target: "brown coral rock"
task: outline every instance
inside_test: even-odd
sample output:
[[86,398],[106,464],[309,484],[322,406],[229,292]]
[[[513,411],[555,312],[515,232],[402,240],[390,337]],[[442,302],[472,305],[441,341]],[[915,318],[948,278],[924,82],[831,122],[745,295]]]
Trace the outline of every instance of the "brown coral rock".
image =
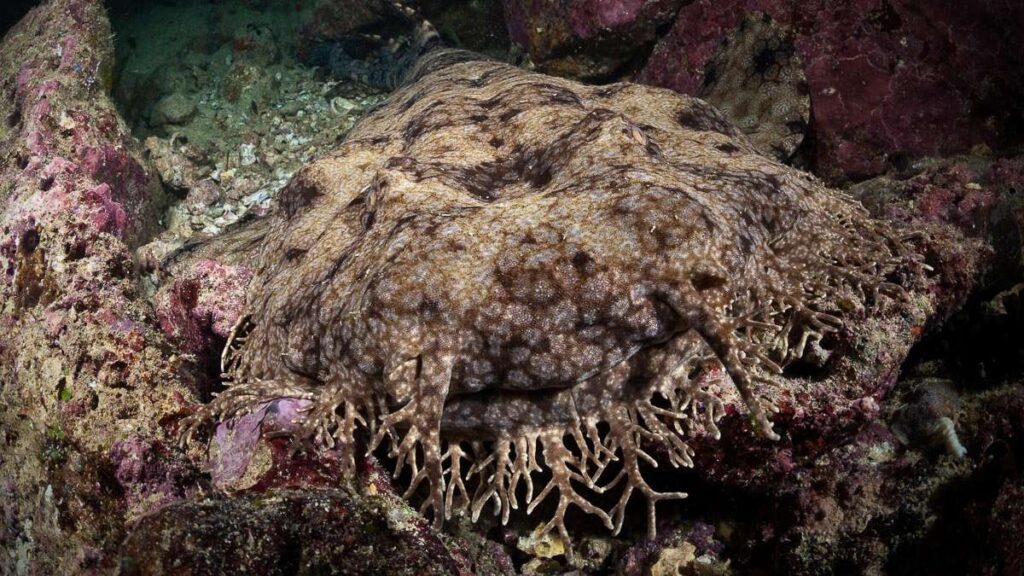
[[654,531],[654,502],[686,494],[656,491],[645,479],[643,469],[661,463],[691,466],[690,436],[714,435],[730,379],[761,436],[776,437],[765,412],[773,397],[773,381],[789,364],[824,364],[836,335],[883,306],[904,303],[918,286],[924,268],[900,233],[866,215],[861,206],[802,173],[765,158],[710,105],[666,90],[625,83],[594,87],[532,73],[456,51],[437,51],[422,59],[404,87],[358,125],[335,152],[302,170],[282,193],[280,211],[267,223],[245,312],[224,357],[233,383],[203,413],[224,420],[284,396],[312,401],[299,434],[343,453],[352,470],[355,450],[388,442],[398,470],[411,467],[409,497],[424,489],[423,507],[439,522],[459,510],[477,517],[490,502],[504,519],[523,504],[529,512],[550,496],[555,498],[554,514],[544,528],[568,539],[564,514],[573,504],[616,530],[623,526],[627,503],[637,491],[648,501],[648,527]]
[[194,480],[188,467],[174,452],[160,448],[165,431],[160,421],[191,397],[190,373],[170,352],[132,275],[131,249],[152,236],[163,200],[159,182],[108,95],[115,49],[103,2],[96,0],[51,0],[40,3],[0,40],[0,230],[0,519],[0,574],[73,574],[110,572],[126,523],[136,514],[190,495]]

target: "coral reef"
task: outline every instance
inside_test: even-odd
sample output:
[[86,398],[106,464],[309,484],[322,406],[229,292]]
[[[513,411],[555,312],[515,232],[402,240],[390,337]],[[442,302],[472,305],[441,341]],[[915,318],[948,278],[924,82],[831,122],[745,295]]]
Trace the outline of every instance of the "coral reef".
[[243,304],[242,292],[252,279],[252,270],[243,265],[229,266],[210,260],[199,261],[189,272],[178,273],[172,282],[168,282],[157,296],[155,304],[157,318],[163,331],[178,348],[188,354],[196,355],[201,363],[215,375],[220,366],[220,356],[209,357],[204,355],[223,346],[242,310]]
[[0,114],[4,119],[0,133],[0,322],[4,333],[0,340],[0,483],[3,487],[0,572],[9,573],[77,573],[110,566],[130,515],[184,497],[194,490],[193,469],[176,451],[157,448],[165,434],[161,419],[192,399],[189,372],[153,324],[148,306],[137,290],[130,250],[155,232],[164,197],[160,185],[109,97],[114,59],[110,28],[101,3],[83,0],[55,0],[34,9],[4,37],[0,52]]
[[[343,566],[346,573],[356,574],[435,575],[472,575],[473,564],[466,558],[455,554],[409,509],[401,515],[390,513],[384,495],[355,501],[345,491],[305,489],[301,491],[283,491],[270,496],[218,497],[167,506],[158,513],[143,518],[125,543],[119,573],[127,575],[164,574],[186,565],[190,573],[214,574],[226,572],[260,574],[331,573]],[[254,542],[252,534],[260,534]]]
[[812,126],[815,134],[813,161],[819,174],[836,180],[876,175],[899,158],[968,151],[973,145],[996,142],[996,126],[1012,137],[1013,126],[1019,125],[1022,110],[1010,95],[1024,86],[1019,51],[1012,50],[1014,30],[1024,22],[1024,10],[997,2],[978,1],[954,8],[940,2],[923,3],[881,0],[854,5],[824,1],[808,2],[740,1],[721,2],[696,1],[680,10],[672,30],[661,39],[637,79],[693,94],[703,84],[706,65],[718,44],[750,11],[761,11],[794,30],[796,48],[804,62],[813,112]]
[[[456,574],[1019,573],[1024,565],[1024,160],[1006,146],[1020,125],[1019,56],[1002,40],[1019,19],[1019,6],[973,1],[956,19],[933,2],[812,3],[814,11],[798,13],[793,2],[503,2],[511,34],[531,52],[525,67],[598,79],[632,75],[708,97],[738,125],[737,130],[704,103],[644,87],[583,87],[457,54],[357,124],[355,120],[384,97],[372,90],[307,67],[312,49],[327,42],[401,46],[411,40],[386,2],[44,0],[0,42],[0,574],[347,572]],[[593,237],[534,235],[535,244],[508,244],[517,221],[497,218],[490,234],[459,237],[482,213],[563,205],[561,218],[533,217],[542,230],[592,230],[578,201],[627,184],[634,216],[618,215],[600,234],[620,234],[634,226],[646,247],[696,229],[662,209],[680,198],[656,195],[636,181],[671,182],[717,215],[781,217],[806,245],[866,262],[888,254],[895,260],[859,272],[864,292],[815,277],[829,287],[809,315],[828,324],[818,335],[793,326],[787,342],[771,345],[767,323],[779,328],[794,320],[795,308],[769,308],[744,317],[741,308],[781,287],[807,298],[793,265],[799,245],[762,247],[778,220],[755,219],[700,235],[715,254],[748,254],[719,268],[684,267],[715,315],[681,318],[662,301],[648,317],[663,327],[667,341],[622,323],[622,334],[636,337],[615,369],[582,383],[547,380],[543,355],[527,340],[560,316],[538,302],[575,273],[540,248],[577,246]],[[393,313],[391,319],[445,319],[464,270],[509,272],[488,294],[499,319],[455,331],[465,341],[522,337],[500,370],[521,369],[525,391],[496,390],[484,368],[455,368],[438,428],[444,513],[437,509],[437,460],[410,439],[406,400],[433,391],[408,387],[417,362],[389,366],[365,424],[344,410],[320,415],[331,387],[304,382],[300,395],[239,399],[250,374],[316,373],[351,352],[336,347],[345,334],[324,332],[313,345],[298,336],[285,342],[270,333],[264,310],[277,310],[282,330],[346,323],[309,314],[309,306],[346,317],[342,308],[316,303],[331,293],[290,274],[354,233],[349,271],[365,270],[366,302]],[[508,58],[497,2],[411,2],[448,44],[478,48],[496,59]],[[751,410],[712,347],[683,331],[683,321],[735,320],[735,314],[754,323],[738,332],[753,396],[771,403],[774,442],[752,435]],[[235,378],[221,397],[241,413],[200,431],[211,446],[183,449],[174,441],[186,420],[222,389],[221,360]],[[603,274],[580,258],[578,278],[608,279],[608,294],[630,293],[657,266],[640,247]],[[757,156],[755,146],[836,181],[887,172],[847,189],[875,219],[811,178]],[[311,423],[354,422],[354,450],[309,439]],[[364,339],[369,346],[446,333],[406,326]],[[472,246],[504,247],[504,255],[459,268],[455,254]],[[579,304],[600,291],[557,290],[553,303]],[[632,495],[690,496],[658,501],[656,518]],[[301,231],[335,225],[338,236],[324,244]],[[778,92],[787,109],[767,110],[757,90]],[[809,224],[849,216],[808,241]],[[981,141],[967,156],[914,158],[929,153],[963,149]],[[257,366],[258,349],[290,352]],[[424,351],[420,374],[435,368],[436,350]],[[561,364],[587,359],[561,348]],[[270,284],[297,286],[296,292],[264,290]],[[657,167],[690,158],[664,175]],[[814,113],[806,133],[795,120]],[[608,328],[612,312],[589,325]],[[442,531],[429,522],[450,513]]]
[[[157,174],[190,174],[170,161],[158,172],[120,116],[111,97],[114,66],[113,35],[102,3],[94,0],[53,0],[36,7],[4,37],[0,50],[0,181],[0,324],[5,329],[0,341],[0,519],[0,574],[108,573],[119,564],[120,544],[140,517],[210,489],[200,469],[201,459],[183,454],[165,436],[209,386],[196,364],[222,325],[226,310],[215,294],[199,289],[193,301],[187,286],[178,285],[177,299],[162,309],[171,339],[165,337],[135,273],[132,250],[153,238],[169,202]],[[245,271],[213,265],[196,271],[197,287],[217,277],[227,284],[245,281]],[[219,196],[183,178],[189,199],[203,207]],[[178,322],[195,328],[181,333]],[[203,118],[201,105],[191,124]],[[337,130],[348,129],[343,118]]]

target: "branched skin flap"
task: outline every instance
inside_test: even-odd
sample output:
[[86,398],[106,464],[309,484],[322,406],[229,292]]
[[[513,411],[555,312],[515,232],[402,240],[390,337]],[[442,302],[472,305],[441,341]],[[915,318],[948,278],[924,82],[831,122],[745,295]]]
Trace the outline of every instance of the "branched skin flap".
[[[257,258],[245,327],[225,352],[225,369],[233,383],[202,412],[202,418],[228,419],[275,398],[294,397],[312,401],[297,435],[341,452],[352,471],[356,450],[388,445],[399,469],[411,469],[408,495],[424,494],[423,507],[438,523],[457,512],[477,516],[490,509],[506,521],[512,510],[554,506],[545,528],[568,538],[564,516],[571,506],[593,515],[614,531],[622,528],[627,503],[635,493],[647,499],[649,530],[655,530],[654,503],[686,494],[656,492],[643,478],[647,466],[692,466],[688,437],[696,431],[716,435],[722,404],[708,370],[735,385],[760,436],[776,437],[766,414],[772,379],[844,325],[844,315],[867,313],[865,305],[883,298],[902,298],[923,267],[895,230],[868,217],[862,207],[807,175],[763,157],[708,104],[670,91],[626,83],[595,88],[442,49],[423,58],[405,85],[362,121],[335,152],[303,169],[284,191]],[[602,509],[592,496],[604,493],[616,504]]]

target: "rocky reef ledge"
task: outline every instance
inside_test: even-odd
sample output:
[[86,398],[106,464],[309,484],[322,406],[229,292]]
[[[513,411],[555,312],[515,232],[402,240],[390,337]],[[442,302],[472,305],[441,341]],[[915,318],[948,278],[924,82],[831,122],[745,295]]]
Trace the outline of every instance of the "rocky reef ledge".
[[[215,388],[206,367],[236,316],[248,272],[228,255],[205,252],[173,269],[154,305],[147,291],[136,250],[164,232],[161,218],[171,201],[155,167],[113,104],[114,52],[111,26],[101,0],[45,0],[5,35],[0,51],[0,574],[319,574],[584,574],[921,573],[1019,574],[1024,568],[1024,385],[1022,252],[1024,159],[985,153],[911,163],[850,189],[875,215],[910,223],[928,232],[929,290],[908,314],[873,326],[827,374],[803,373],[774,420],[788,432],[780,443],[765,443],[747,432],[745,420],[732,411],[721,422],[723,441],[696,446],[695,470],[680,475],[692,497],[660,518],[660,536],[648,541],[642,533],[582,536],[571,564],[559,539],[534,539],[531,526],[516,518],[509,526],[454,520],[439,532],[398,495],[375,455],[360,459],[357,479],[340,483],[331,455],[292,455],[286,442],[261,433],[275,426],[273,414],[259,413],[215,438],[213,459],[201,447],[178,448],[178,426]],[[670,12],[656,12],[658,22],[669,21]]]

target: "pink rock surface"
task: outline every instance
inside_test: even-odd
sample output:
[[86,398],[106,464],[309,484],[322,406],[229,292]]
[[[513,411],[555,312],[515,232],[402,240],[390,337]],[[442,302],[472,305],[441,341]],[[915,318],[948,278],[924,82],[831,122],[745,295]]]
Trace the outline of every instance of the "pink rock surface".
[[[163,204],[160,184],[147,168],[139,146],[121,120],[108,94],[113,61],[112,35],[103,4],[97,0],[50,0],[35,8],[0,41],[0,243],[0,435],[4,442],[0,455],[0,517],[0,540],[5,550],[19,549],[18,572],[36,574],[112,572],[118,543],[132,518],[184,496],[197,486],[192,465],[166,446],[165,416],[191,395],[188,372],[172,359],[133,274],[132,248],[157,229],[156,214]],[[8,573],[14,558],[4,553],[0,559],[0,573]]]
[[198,492],[199,488],[195,471],[179,457],[175,457],[173,451],[159,442],[137,438],[128,438],[114,443],[110,450],[109,455],[116,479],[124,491],[130,505],[138,515],[152,512],[171,503],[179,501]]
[[979,144],[996,144],[1003,128],[1020,121],[1021,105],[1012,95],[1024,86],[1024,62],[1013,32],[1024,26],[1024,6],[986,0],[973,0],[955,6],[941,2],[911,2],[907,0],[862,0],[853,3],[816,0],[809,3],[786,0],[699,0],[680,9],[672,29],[658,43],[637,80],[694,94],[703,83],[705,66],[722,40],[751,11],[761,11],[794,30],[797,48],[804,62],[812,101],[813,129],[817,141],[812,155],[819,173],[834,179],[861,178],[882,172],[892,159],[959,152]]
[[239,316],[244,304],[245,290],[252,277],[252,272],[248,267],[225,265],[209,259],[196,262],[192,268],[176,276],[173,282],[161,290],[157,297],[156,310],[160,325],[166,335],[184,351],[199,354],[206,353],[217,347],[213,343],[226,339]]

